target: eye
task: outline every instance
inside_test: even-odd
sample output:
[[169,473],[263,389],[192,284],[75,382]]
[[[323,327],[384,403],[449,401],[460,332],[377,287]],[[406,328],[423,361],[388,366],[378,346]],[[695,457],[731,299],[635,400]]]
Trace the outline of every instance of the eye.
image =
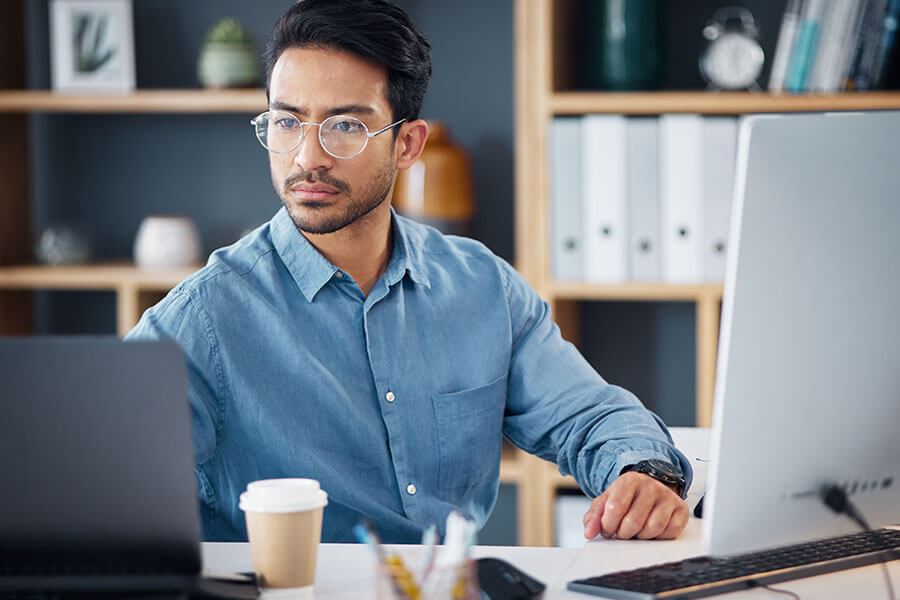
[[281,118],[276,118],[274,122],[275,126],[281,129],[289,130],[295,128],[299,125],[299,121],[296,119],[288,117],[279,117]]
[[339,133],[346,134],[354,134],[362,132],[365,130],[364,125],[356,119],[341,119],[336,121],[331,125],[331,129]]

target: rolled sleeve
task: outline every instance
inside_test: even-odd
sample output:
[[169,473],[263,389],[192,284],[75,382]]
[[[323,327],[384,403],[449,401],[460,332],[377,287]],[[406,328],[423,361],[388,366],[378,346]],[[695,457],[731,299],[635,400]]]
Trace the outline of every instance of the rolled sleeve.
[[564,340],[550,313],[549,307],[511,266],[500,260],[505,281],[512,339],[504,433],[513,443],[527,451],[557,464],[562,475],[573,475],[581,489],[590,496],[597,496],[617,478],[623,468],[645,459],[661,459],[681,466],[689,486],[692,474],[690,463],[675,447],[664,423],[627,390],[608,383],[596,372],[572,344]]

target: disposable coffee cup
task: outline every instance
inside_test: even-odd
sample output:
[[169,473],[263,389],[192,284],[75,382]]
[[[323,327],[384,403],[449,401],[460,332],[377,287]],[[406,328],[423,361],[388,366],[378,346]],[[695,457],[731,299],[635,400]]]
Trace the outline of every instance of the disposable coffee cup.
[[276,592],[298,597],[311,594],[315,578],[317,554],[321,533],[323,511],[327,503],[327,495],[316,480],[291,478],[252,481],[240,497],[239,506],[245,513],[252,558],[259,588],[264,592]]

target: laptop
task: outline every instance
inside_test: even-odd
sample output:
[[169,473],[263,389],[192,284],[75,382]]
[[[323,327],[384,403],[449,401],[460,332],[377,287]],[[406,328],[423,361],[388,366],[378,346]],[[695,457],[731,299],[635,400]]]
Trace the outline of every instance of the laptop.
[[196,489],[185,363],[179,347],[167,342],[123,342],[110,338],[0,338],[0,533],[0,596],[9,591],[82,590],[181,591],[193,587],[201,571],[199,508]]
[[620,599],[697,598],[900,558],[900,529],[867,529],[900,523],[900,370],[896,361],[900,353],[900,172],[897,161],[900,144],[900,111],[885,112],[753,116],[741,123],[719,350],[708,485],[702,522],[707,556],[569,582],[571,590]]

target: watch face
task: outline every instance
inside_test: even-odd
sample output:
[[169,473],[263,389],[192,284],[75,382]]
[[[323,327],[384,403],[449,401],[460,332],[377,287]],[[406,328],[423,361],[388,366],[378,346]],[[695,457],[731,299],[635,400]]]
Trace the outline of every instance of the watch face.
[[647,460],[648,464],[658,471],[674,478],[683,477],[683,473],[673,465],[665,461],[655,459]]
[[723,34],[709,45],[701,59],[701,70],[706,78],[717,87],[724,89],[744,89],[753,85],[761,73],[764,61],[764,53],[758,42],[748,35],[732,31]]

